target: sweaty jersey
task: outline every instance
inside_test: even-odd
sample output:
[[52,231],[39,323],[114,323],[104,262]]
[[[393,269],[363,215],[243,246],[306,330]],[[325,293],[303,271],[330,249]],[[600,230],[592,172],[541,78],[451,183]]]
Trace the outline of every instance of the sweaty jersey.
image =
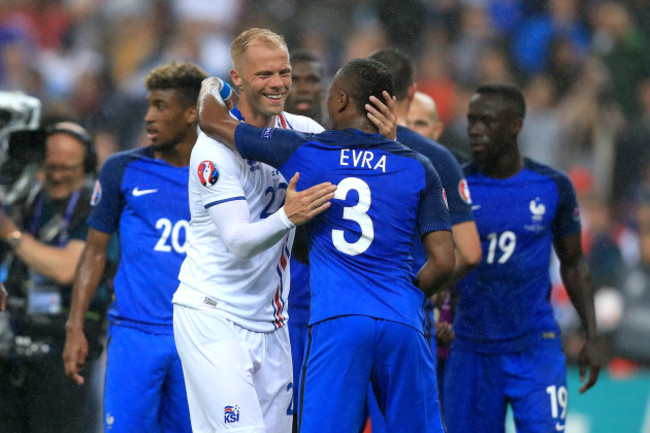
[[173,334],[171,298],[178,284],[178,271],[185,256],[186,238],[190,215],[187,205],[187,187],[188,167],[175,167],[160,159],[155,159],[152,146],[118,153],[109,157],[102,168],[92,199],[93,208],[88,221],[90,227],[105,233],[113,233],[119,230],[120,248],[120,263],[114,280],[115,300],[108,311],[108,318],[113,323],[137,328],[147,332]]
[[[250,211],[250,222],[254,223],[268,217],[282,207],[288,184],[284,176],[274,168],[252,159],[247,159],[201,132],[191,155],[189,179],[189,197],[191,218],[189,248],[179,276],[181,283],[173,299],[174,303],[202,309],[217,309],[227,318],[242,327],[256,332],[270,332],[285,325],[287,318],[286,310],[290,279],[288,265],[295,231],[291,231],[283,239],[271,247],[248,259],[240,259],[228,250],[209,214],[209,207],[233,200],[246,200]],[[323,128],[310,118],[283,113],[277,117],[276,126],[280,128],[294,128],[307,132],[318,132]],[[233,114],[242,119],[236,110]]]
[[524,169],[508,179],[494,179],[481,173],[475,162],[464,169],[472,193],[474,213],[482,247],[483,258],[479,266],[457,284],[461,297],[454,320],[455,344],[464,349],[489,353],[498,353],[528,350],[543,338],[557,338],[559,332],[549,300],[551,286],[549,268],[553,241],[580,232],[579,210],[572,184],[566,174],[525,158]]
[[413,284],[414,278],[408,260],[413,233],[418,230],[421,236],[433,231],[450,230],[449,214],[444,201],[439,177],[430,162],[424,157],[401,144],[374,134],[368,134],[358,130],[328,131],[318,134],[304,134],[276,129],[258,129],[246,124],[236,128],[235,141],[241,154],[276,166],[287,177],[299,172],[298,191],[327,180],[339,186],[331,207],[306,225],[310,248],[311,324],[342,315],[364,315],[406,324],[422,332],[424,293]]
[[[451,226],[474,220],[471,208],[471,200],[468,185],[460,166],[450,151],[440,144],[401,125],[397,127],[397,140],[429,159],[438,173],[448,202]],[[423,246],[418,236],[416,236],[411,251],[411,255],[413,259],[413,269],[416,273],[425,263],[426,259]]]

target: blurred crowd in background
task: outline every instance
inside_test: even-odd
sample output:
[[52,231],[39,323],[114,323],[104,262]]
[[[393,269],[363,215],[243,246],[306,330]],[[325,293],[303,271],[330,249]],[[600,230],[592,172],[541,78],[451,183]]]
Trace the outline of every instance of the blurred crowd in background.
[[[465,113],[476,86],[485,82],[515,82],[524,88],[528,109],[519,145],[527,156],[568,172],[575,184],[582,210],[584,242],[596,287],[600,330],[610,337],[613,358],[618,356],[640,362],[650,362],[650,117],[650,1],[547,0],[330,0],[317,2],[294,0],[5,0],[0,3],[0,90],[24,92],[42,101],[44,119],[73,119],[93,132],[100,164],[112,152],[147,144],[142,122],[146,108],[144,76],[154,66],[173,60],[195,62],[211,74],[228,77],[230,68],[229,45],[235,34],[248,27],[265,27],[284,35],[290,49],[306,48],[323,58],[328,78],[345,62],[390,45],[408,52],[417,62],[417,88],[435,99],[445,129],[439,142],[469,158]],[[551,296],[564,333],[568,356],[576,355],[577,318],[558,279]]]

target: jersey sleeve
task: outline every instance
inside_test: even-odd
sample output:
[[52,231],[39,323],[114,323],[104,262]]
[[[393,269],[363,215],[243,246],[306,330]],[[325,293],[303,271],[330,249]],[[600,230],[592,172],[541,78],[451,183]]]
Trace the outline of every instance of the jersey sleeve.
[[88,221],[88,225],[92,228],[105,233],[113,233],[118,229],[122,208],[124,203],[121,188],[122,181],[128,160],[126,156],[122,154],[115,154],[108,158],[101,169],[99,177],[95,184],[91,200],[92,209]]
[[557,239],[573,235],[581,230],[579,204],[578,206],[575,190],[569,178],[562,173],[558,173],[555,177],[555,181],[558,189],[559,201],[557,211],[553,221],[553,230],[554,238]]
[[233,151],[222,144],[208,137],[205,133],[201,133],[193,149],[190,161],[190,182],[199,198],[202,205],[206,209],[217,204],[229,201],[246,199],[243,190],[240,177],[241,168]]
[[268,128],[260,129],[243,123],[237,126],[235,133],[235,143],[240,154],[245,158],[265,163],[273,167],[277,168],[283,165],[302,144],[310,140],[313,134],[306,134],[293,130],[277,128]]
[[468,184],[458,163],[449,150],[444,149],[439,154],[435,162],[435,168],[438,172],[440,178],[445,191],[449,207],[449,212],[452,226],[458,224],[468,221],[473,221],[474,217],[471,208],[471,199]]
[[418,227],[421,239],[429,232],[446,230],[451,232],[450,216],[440,177],[429,161],[424,161],[423,165],[425,170],[426,181],[425,186],[421,196],[418,218]]

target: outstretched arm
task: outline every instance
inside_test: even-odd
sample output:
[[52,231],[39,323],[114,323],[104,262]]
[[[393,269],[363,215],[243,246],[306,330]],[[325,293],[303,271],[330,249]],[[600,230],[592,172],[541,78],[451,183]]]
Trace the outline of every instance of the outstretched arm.
[[581,235],[579,231],[578,233],[555,240],[554,246],[560,262],[560,271],[562,279],[571,300],[578,313],[585,333],[586,341],[579,355],[579,360],[581,381],[585,381],[587,370],[589,368],[589,378],[580,389],[581,393],[585,392],[597,382],[600,369],[605,363],[606,353],[602,339],[597,335],[593,285],[588,265],[583,254],[581,244]]
[[211,138],[220,142],[235,150],[235,141],[234,139],[235,131],[240,122],[232,117],[229,111],[232,107],[232,100],[228,98],[225,102],[223,97],[227,97],[229,86],[217,77],[209,77],[203,80],[198,102],[198,111],[199,125],[202,131]]

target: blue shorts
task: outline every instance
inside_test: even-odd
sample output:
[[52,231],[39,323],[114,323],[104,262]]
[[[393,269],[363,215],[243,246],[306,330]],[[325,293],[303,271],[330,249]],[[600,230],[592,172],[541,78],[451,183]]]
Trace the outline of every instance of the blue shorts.
[[293,367],[293,398],[294,406],[297,401],[300,387],[300,373],[303,360],[308,330],[306,323],[299,322],[295,324],[290,317],[288,325],[291,347],[291,351]]
[[304,433],[323,433],[356,432],[362,424],[369,381],[372,385],[380,411],[384,415],[388,431],[408,433],[444,433],[437,396],[434,365],[431,353],[422,333],[409,326],[394,322],[363,316],[350,315],[331,319],[311,325],[301,375],[300,399],[298,403],[299,419],[299,432]]
[[176,350],[173,335],[147,333],[133,328],[111,324],[108,335],[106,378],[104,394],[104,427],[106,432],[115,433],[138,433],[192,432],[181,362]]
[[503,354],[486,354],[457,349],[453,344],[447,361],[444,379],[444,418],[449,433],[462,433],[476,431],[484,433],[503,433],[505,429],[505,417],[508,403],[512,406],[517,433],[547,433],[564,431],[568,400],[567,396],[565,359],[558,337],[547,340],[542,340],[534,350],[524,352]]

